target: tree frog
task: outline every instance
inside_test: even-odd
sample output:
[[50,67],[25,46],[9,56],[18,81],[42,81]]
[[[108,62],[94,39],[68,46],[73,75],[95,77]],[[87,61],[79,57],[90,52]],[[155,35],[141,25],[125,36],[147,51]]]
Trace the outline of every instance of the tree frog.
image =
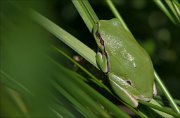
[[96,55],[96,60],[99,67],[104,73],[106,73],[109,79],[110,84],[115,93],[124,101],[133,107],[137,107],[138,105],[138,100],[149,101],[152,99],[153,95],[157,94],[156,93],[156,90],[154,82],[154,72],[153,65],[150,58],[147,53],[138,43],[130,32],[124,28],[123,27],[119,20],[120,19],[115,18],[114,19],[108,20],[99,20],[97,24],[93,27],[93,34],[95,38],[98,47],[98,51]]

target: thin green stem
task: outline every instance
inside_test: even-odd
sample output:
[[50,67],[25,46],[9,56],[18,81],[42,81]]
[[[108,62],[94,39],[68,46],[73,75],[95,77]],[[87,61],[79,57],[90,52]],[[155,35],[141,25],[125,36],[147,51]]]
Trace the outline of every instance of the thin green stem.
[[174,102],[178,105],[180,105],[180,100],[176,99],[174,99]]
[[[160,96],[156,96],[154,97],[158,102],[162,102],[162,100]],[[176,99],[173,99],[174,101],[178,106],[179,108],[180,104],[180,100]],[[164,102],[165,104],[170,102],[167,101],[169,100],[163,100],[163,104]]]
[[164,4],[163,5],[162,1],[158,0],[154,0],[154,1],[159,7],[169,18],[175,25],[176,23],[176,22],[173,18],[169,12],[166,8]]
[[12,85],[16,85],[14,89],[20,90],[24,92],[24,93],[28,93],[28,94],[33,96],[33,93],[26,87],[21,83],[17,81],[15,81],[17,80],[8,74],[10,73],[6,73],[4,70],[0,70],[0,73],[1,81],[0,81],[2,84],[7,83]]
[[118,18],[122,24],[124,28],[130,32],[130,31],[127,26],[126,24],[119,13],[115,6],[111,0],[105,0],[109,7],[112,12],[116,18]]
[[93,27],[96,22],[97,24],[98,19],[99,20],[97,16],[92,8],[90,4],[87,0],[72,0],[72,1],[74,5],[78,11],[83,20],[91,33],[93,28]]
[[82,18],[89,30],[90,32],[92,30],[93,26],[93,21],[89,15],[86,9],[84,8],[82,3],[78,0],[72,0],[72,1],[74,5],[78,11]]
[[87,0],[81,0],[81,1],[88,12],[91,17],[93,21],[93,23],[97,23],[97,22],[99,19],[93,9],[90,4]]
[[107,87],[103,84],[92,74],[86,69],[78,63],[65,53],[61,50],[53,46],[54,49],[64,56],[69,60],[76,65],[83,71],[92,78],[92,81],[99,85],[99,86],[103,88],[111,94],[113,94],[108,87]]
[[29,10],[29,14],[30,18],[39,24],[55,36],[75,51],[80,55],[83,57],[89,62],[97,68],[98,68],[97,63],[96,65],[95,53],[92,49],[88,47],[76,38],[67,32],[45,17],[43,16],[39,13],[33,10]]
[[[153,105],[152,103],[150,103],[143,101],[138,101],[142,104],[145,105],[154,109],[157,110],[161,111],[167,114],[169,114],[175,117],[180,117],[180,115],[169,109],[164,107],[158,106],[160,105],[155,105],[155,104],[153,101]],[[152,100],[154,101],[156,100]],[[170,117],[170,116],[169,115],[169,117]]]
[[173,17],[176,21],[177,23],[180,19],[179,20],[180,17],[178,13],[179,8],[177,8],[177,7],[174,0],[165,0],[166,4],[169,6],[171,13],[173,16]]
[[164,85],[160,78],[156,72],[155,70],[154,75],[155,73],[155,78],[158,84],[161,88],[163,92],[167,98],[175,112],[179,113],[180,115],[180,111],[178,107],[174,101],[172,97],[167,89]]

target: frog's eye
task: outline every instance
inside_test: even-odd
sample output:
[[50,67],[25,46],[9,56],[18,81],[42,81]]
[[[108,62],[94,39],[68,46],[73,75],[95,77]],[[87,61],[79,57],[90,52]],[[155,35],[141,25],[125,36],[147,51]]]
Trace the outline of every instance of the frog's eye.
[[117,22],[113,22],[114,27],[115,26],[119,26],[119,23]]
[[114,27],[121,27],[122,25],[120,21],[118,20],[120,19],[113,19],[112,18],[111,23]]

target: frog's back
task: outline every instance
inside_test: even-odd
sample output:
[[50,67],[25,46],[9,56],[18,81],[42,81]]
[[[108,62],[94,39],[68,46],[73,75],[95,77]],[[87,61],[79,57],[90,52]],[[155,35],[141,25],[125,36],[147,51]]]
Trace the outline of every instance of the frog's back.
[[[154,71],[153,66],[150,58],[146,52],[137,42],[134,38],[131,33],[124,29],[123,28],[118,20],[119,19],[112,19],[111,22],[103,20],[100,22],[102,31],[101,29],[100,31],[102,38],[106,38],[106,40],[104,40],[105,45],[105,49],[107,53],[109,61],[109,72],[114,72],[112,73],[126,80],[141,93],[144,97],[151,98],[153,95]],[[106,23],[111,23],[112,28],[106,28],[106,26],[111,26]]]

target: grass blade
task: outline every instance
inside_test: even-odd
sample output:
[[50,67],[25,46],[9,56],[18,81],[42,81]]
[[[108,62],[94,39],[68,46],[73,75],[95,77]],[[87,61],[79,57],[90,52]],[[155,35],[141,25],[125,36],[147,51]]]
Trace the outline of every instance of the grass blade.
[[96,56],[95,52],[88,47],[73,36],[71,35],[67,32],[58,26],[54,23],[43,16],[35,11],[32,10],[29,12],[32,19],[33,19],[47,30],[57,37],[57,38],[61,39],[62,43],[63,42],[74,50],[88,61],[97,68],[98,68],[97,63],[96,65],[95,54]]
[[169,18],[174,24],[180,24],[180,4],[178,0],[154,0],[154,1],[159,7]]
[[106,0],[106,2],[112,12],[116,18],[118,18],[122,24],[125,29],[130,32],[130,31],[126,24],[119,13],[112,1],[113,0]]
[[154,73],[155,75],[156,81],[157,81],[163,92],[169,101],[171,105],[175,112],[178,112],[176,113],[180,114],[180,111],[178,107],[174,101],[172,97],[167,89],[164,85],[163,83],[156,72]]
[[88,28],[91,33],[93,28],[93,27],[96,22],[97,24],[98,19],[99,20],[97,16],[87,0],[72,0],[73,3],[77,10],[81,16],[83,20]]

